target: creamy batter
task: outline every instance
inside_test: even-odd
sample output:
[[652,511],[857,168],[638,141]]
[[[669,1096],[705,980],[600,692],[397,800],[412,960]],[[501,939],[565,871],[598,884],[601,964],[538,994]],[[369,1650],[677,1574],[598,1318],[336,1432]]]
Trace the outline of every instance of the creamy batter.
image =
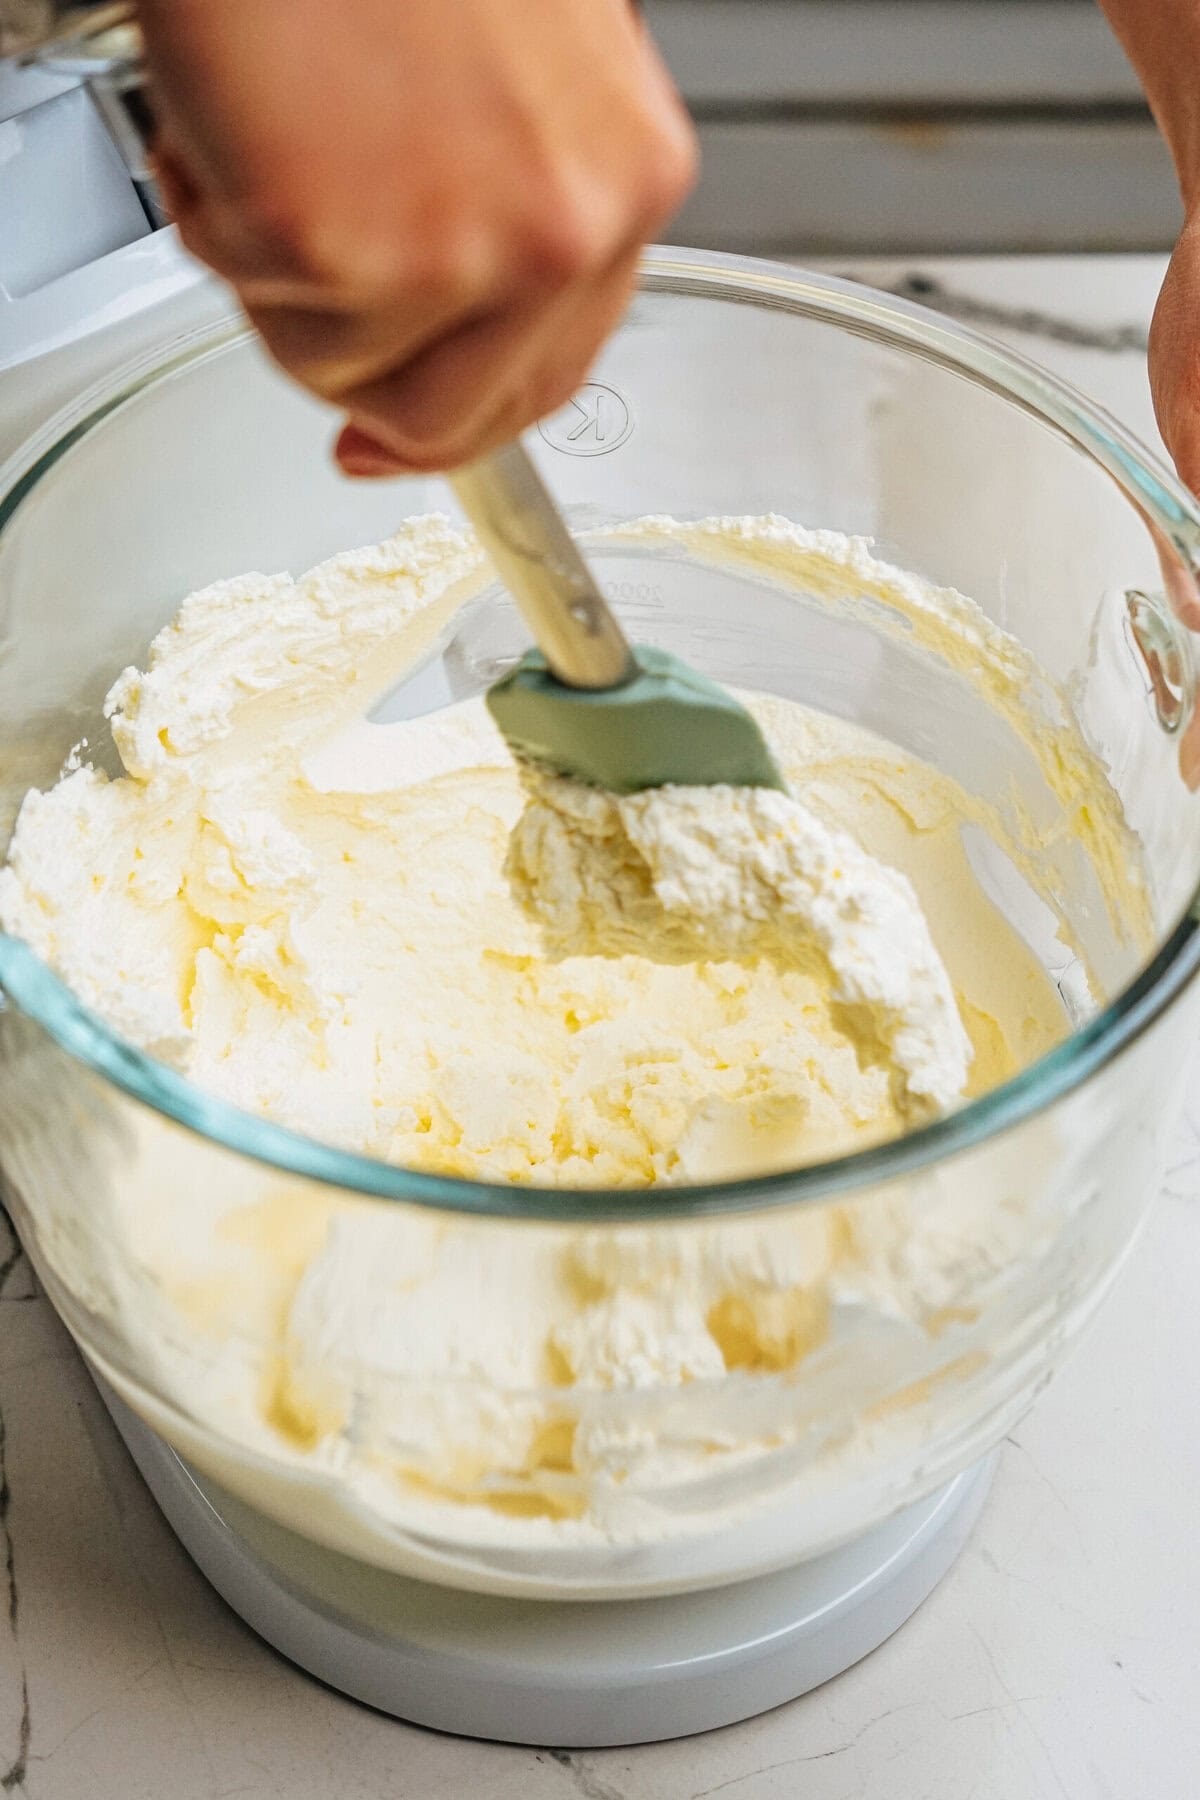
[[[780,797],[677,794],[665,840],[661,803],[615,802],[556,783],[527,793],[479,698],[385,728],[364,716],[485,579],[477,549],[444,520],[432,517],[300,577],[250,575],[194,594],[153,644],[146,669],[122,674],[107,703],[123,776],[72,765],[52,791],[26,798],[0,885],[0,917],[121,1033],[213,1092],[286,1125],[412,1168],[502,1183],[632,1187],[713,1180],[795,1166],[871,1143],[1010,1075],[1065,1034],[1060,1000],[1039,963],[978,886],[960,828],[980,811],[950,780],[860,728],[765,695],[746,696],[812,826],[808,853],[847,860],[854,904],[835,920],[793,894],[803,869],[764,861]],[[506,1230],[294,1188],[281,1177],[269,1202],[230,1191],[187,1196],[186,1221],[143,1182],[121,1198],[110,1229],[157,1384],[223,1440],[337,1479],[352,1500],[357,1534],[325,1535],[372,1556],[403,1527],[474,1542],[630,1542],[704,1530],[707,1513],[660,1498],[701,1471],[775,1454],[800,1439],[743,1399],[719,1426],[700,1409],[737,1377],[793,1376],[819,1348],[866,1342],[864,1320],[887,1336],[898,1381],[946,1361],[936,1335],[970,1321],[987,1286],[1036,1242],[1043,1226],[988,1190],[909,1212],[900,1198],[661,1233]],[[625,1392],[681,1394],[697,1417],[672,1435],[611,1410]],[[800,543],[816,585],[863,551],[821,533]],[[770,936],[785,891],[810,935]],[[693,879],[726,853],[741,891]],[[886,988],[889,941],[904,992]]]
[[890,1071],[893,1100],[901,1116],[927,1119],[962,1097],[972,1052],[948,978],[909,879],[869,855],[847,832],[831,829],[791,793],[726,785],[665,787],[619,797],[535,768],[523,770],[528,802],[513,832],[506,867],[519,900],[541,924],[545,943],[556,955],[620,955],[696,964],[741,959],[827,975],[828,992],[860,1061],[876,1061]]
[[[195,594],[153,645],[146,672],[125,671],[107,703],[126,776],[112,781],[85,765],[24,804],[0,886],[0,917],[124,1034],[231,1101],[291,1126],[406,1165],[485,1179],[579,1185],[696,1181],[798,1163],[892,1133],[905,1123],[908,1099],[874,1005],[889,980],[925,983],[919,1081],[942,1108],[963,1091],[993,1085],[1062,1031],[1061,1010],[1039,967],[979,890],[956,836],[966,803],[947,782],[851,727],[768,698],[750,699],[829,859],[840,844],[848,860],[854,931],[792,932],[787,956],[772,955],[771,928],[787,909],[763,877],[764,844],[777,847],[779,796],[679,790],[667,817],[691,833],[682,857],[664,837],[659,796],[622,801],[624,819],[641,821],[637,860],[691,884],[672,912],[618,904],[631,867],[606,866],[595,816],[616,803],[557,782],[523,813],[519,776],[480,699],[388,728],[361,722],[375,690],[419,654],[477,556],[443,520],[415,522],[387,545],[335,559],[302,579],[247,577]],[[908,879],[864,856],[861,843],[938,895],[936,941],[952,972],[970,1044]],[[585,914],[554,911],[563,855],[581,858],[597,887]],[[562,829],[567,802],[593,810],[590,838]],[[509,893],[515,871],[531,914]]]

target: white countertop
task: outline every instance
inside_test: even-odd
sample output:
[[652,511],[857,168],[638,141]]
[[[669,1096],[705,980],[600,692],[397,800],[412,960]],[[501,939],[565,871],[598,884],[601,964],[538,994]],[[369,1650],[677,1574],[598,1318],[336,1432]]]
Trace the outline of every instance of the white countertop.
[[[401,1725],[340,1697],[281,1661],[227,1611],[174,1542],[128,1458],[69,1342],[0,1219],[0,1791],[39,1800],[594,1800],[1046,1800],[1193,1800],[1200,1791],[1200,1566],[1193,1527],[1200,1499],[1199,1307],[1200,1098],[1180,1126],[1174,1166],[1138,1249],[1088,1337],[1004,1449],[997,1482],[973,1541],[941,1587],[897,1637],[826,1688],[751,1723],[681,1743],[570,1755],[459,1741]],[[865,276],[947,307],[1059,370],[1148,437],[1154,434],[1144,369],[1144,338],[1163,260],[1133,257],[873,264]]]

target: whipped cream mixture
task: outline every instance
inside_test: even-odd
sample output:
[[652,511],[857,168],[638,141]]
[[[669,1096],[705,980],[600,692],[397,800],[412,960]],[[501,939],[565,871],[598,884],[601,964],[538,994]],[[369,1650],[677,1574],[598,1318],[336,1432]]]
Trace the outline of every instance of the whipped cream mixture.
[[[1062,1030],[1060,1007],[1031,956],[980,892],[955,836],[963,808],[950,785],[852,728],[764,697],[748,697],[805,805],[762,791],[681,789],[616,801],[560,781],[538,783],[526,807],[516,769],[480,698],[386,728],[362,722],[373,697],[422,652],[479,565],[476,551],[444,520],[415,521],[387,545],[339,557],[302,578],[248,576],[195,594],[153,645],[146,671],[126,670],[107,701],[125,776],[113,781],[86,765],[24,803],[0,885],[0,923],[27,940],[79,995],[137,1045],[174,1062],[210,1090],[281,1123],[405,1165],[485,1179],[586,1186],[692,1181],[795,1164],[892,1133],[926,1112],[997,1081]],[[952,936],[928,931],[913,885],[926,865]],[[898,837],[892,822],[906,810],[920,822]],[[966,936],[973,966],[953,955]]]
[[828,966],[831,1002],[849,1009],[859,1053],[891,1069],[897,1110],[920,1117],[946,1109],[962,1095],[972,1052],[948,978],[909,880],[867,854],[847,833],[831,829],[791,795],[772,790],[728,786],[663,788],[619,797],[538,770],[527,770],[528,803],[513,833],[507,868],[518,897],[542,926],[546,944],[559,956],[626,955],[689,963],[768,958],[778,966]]
[[[120,778],[80,765],[25,801],[0,884],[0,917],[122,1034],[228,1100],[290,1127],[412,1168],[503,1183],[640,1187],[777,1170],[874,1143],[1006,1078],[1065,1034],[1063,1010],[1043,967],[978,885],[961,826],[982,812],[951,780],[862,729],[769,695],[747,695],[795,795],[681,789],[623,800],[518,774],[480,698],[384,727],[366,722],[373,702],[427,651],[486,577],[477,549],[444,519],[428,518],[300,577],[248,575],[196,593],[108,698]],[[705,1534],[735,1496],[678,1498],[761,1460],[794,1481],[818,1445],[799,1399],[806,1371],[823,1369],[822,1453],[844,1459],[859,1440],[854,1368],[890,1392],[955,1362],[989,1287],[1043,1239],[1007,1177],[905,1197],[660,1230],[509,1227],[354,1199],[245,1166],[222,1188],[188,1186],[186,1154],[157,1169],[149,1149],[102,1225],[115,1311],[147,1379],[192,1421],[188,1450],[238,1486],[231,1445],[258,1460],[241,1486],[282,1517],[263,1470],[285,1464],[326,1486],[303,1527],[366,1556],[422,1568],[413,1539],[524,1546],[639,1543]],[[810,592],[863,567],[883,592],[891,575],[856,542],[791,528],[796,577]],[[667,1395],[679,1403],[668,1419],[620,1409]],[[753,520],[691,530],[755,542]],[[780,1379],[792,1399],[768,1401],[752,1384]]]

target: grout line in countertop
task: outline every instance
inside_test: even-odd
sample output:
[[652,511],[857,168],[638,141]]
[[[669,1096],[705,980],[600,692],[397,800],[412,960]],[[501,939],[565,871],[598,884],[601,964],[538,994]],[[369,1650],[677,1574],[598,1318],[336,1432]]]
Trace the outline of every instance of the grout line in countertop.
[[9,1769],[0,1778],[0,1790],[6,1793],[16,1792],[24,1794],[32,1733],[27,1671],[22,1666],[21,1679],[22,1707],[17,1754]]
[[567,1751],[550,1749],[548,1753],[552,1761],[565,1770],[571,1777],[574,1787],[583,1800],[627,1800],[625,1795],[602,1780],[577,1756]]
[[[11,1492],[7,1472],[7,1430],[2,1406],[0,1406],[0,1545],[3,1549],[7,1592],[7,1613],[10,1632],[19,1649],[19,1592],[16,1575],[15,1546],[10,1522]],[[21,1679],[21,1712],[16,1753],[9,1767],[0,1778],[0,1789],[5,1793],[24,1791],[32,1734],[28,1673],[23,1657],[20,1661]]]

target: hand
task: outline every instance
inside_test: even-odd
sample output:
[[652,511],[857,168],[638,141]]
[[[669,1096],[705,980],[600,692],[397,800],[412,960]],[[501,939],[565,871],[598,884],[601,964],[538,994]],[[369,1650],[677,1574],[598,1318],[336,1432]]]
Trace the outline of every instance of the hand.
[[1200,213],[1192,215],[1176,245],[1155,311],[1150,334],[1149,362],[1152,393],[1160,431],[1185,484],[1200,495]]
[[[1153,317],[1150,336],[1149,365],[1151,388],[1159,429],[1184,483],[1200,494],[1200,215],[1189,220],[1177,242]],[[1200,631],[1200,602],[1195,581],[1182,566],[1176,549],[1151,528],[1156,540],[1164,586],[1176,615],[1190,631]],[[1180,740],[1179,765],[1186,785],[1193,790],[1200,788],[1200,712],[1192,717]]]
[[453,467],[495,447],[568,400],[628,302],[640,249],[679,204],[695,176],[691,125],[628,0],[338,0],[141,0],[140,13],[161,127],[155,151],[164,197],[187,247],[231,282],[272,354],[291,375],[348,415],[336,454],[348,474],[372,475]]

